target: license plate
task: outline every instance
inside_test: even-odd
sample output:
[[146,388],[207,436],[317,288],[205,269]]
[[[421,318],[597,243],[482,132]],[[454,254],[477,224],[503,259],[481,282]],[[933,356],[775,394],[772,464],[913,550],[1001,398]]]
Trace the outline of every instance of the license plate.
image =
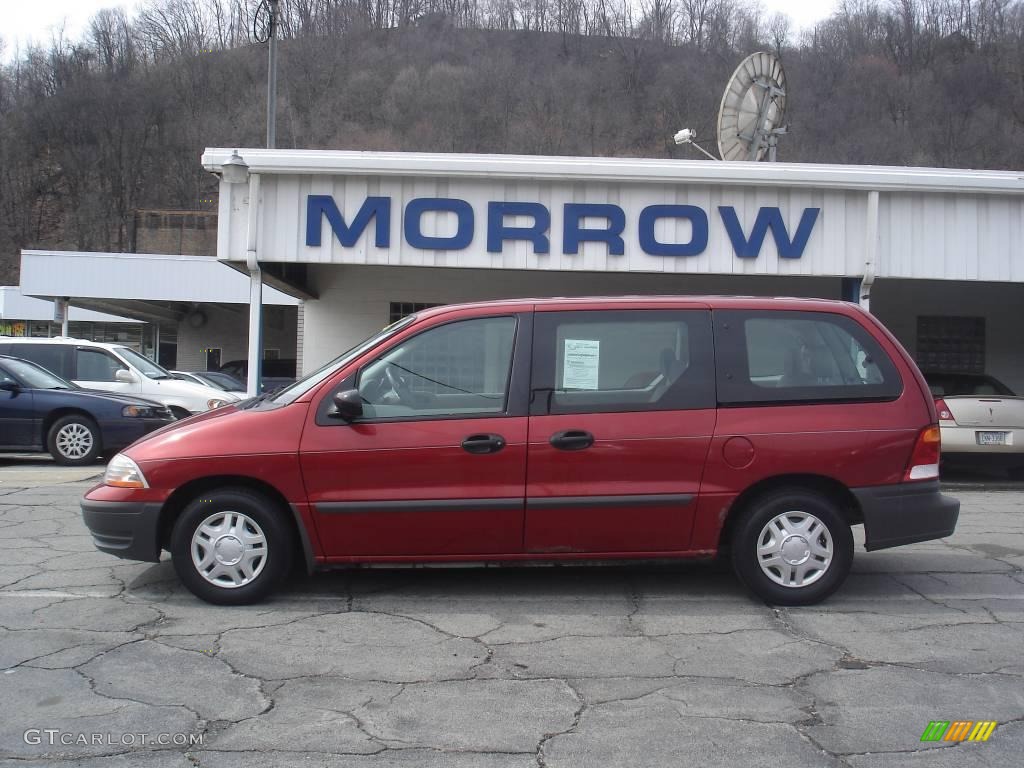
[[983,431],[976,432],[977,445],[1006,445],[1007,432]]

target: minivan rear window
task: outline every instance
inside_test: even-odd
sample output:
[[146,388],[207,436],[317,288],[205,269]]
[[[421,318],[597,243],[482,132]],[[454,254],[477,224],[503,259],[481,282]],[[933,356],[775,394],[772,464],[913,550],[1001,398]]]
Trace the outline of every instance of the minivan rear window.
[[902,382],[892,361],[867,331],[852,319],[839,314],[784,311],[715,311],[715,344],[718,361],[718,397],[722,404],[823,401],[894,400],[902,391]]
[[74,348],[70,345],[60,344],[52,344],[19,343],[10,345],[10,355],[28,360],[65,379],[70,378],[70,352]]

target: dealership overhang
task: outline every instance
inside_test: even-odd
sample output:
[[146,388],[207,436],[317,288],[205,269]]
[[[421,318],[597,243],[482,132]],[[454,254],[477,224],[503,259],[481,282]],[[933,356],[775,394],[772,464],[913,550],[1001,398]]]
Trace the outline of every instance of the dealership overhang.
[[[55,309],[54,302],[21,294],[20,286],[0,286],[0,321],[50,322],[55,319]],[[71,307],[68,314],[70,322],[94,322],[105,323],[138,324],[141,320],[75,307]]]
[[[210,257],[195,256],[22,250],[20,292],[27,296],[49,299],[67,298],[71,306],[117,315],[156,324],[180,322],[205,304],[218,304],[231,311],[243,313],[249,300],[248,278],[228,265]],[[296,307],[302,300],[268,285],[263,294],[264,304]]]

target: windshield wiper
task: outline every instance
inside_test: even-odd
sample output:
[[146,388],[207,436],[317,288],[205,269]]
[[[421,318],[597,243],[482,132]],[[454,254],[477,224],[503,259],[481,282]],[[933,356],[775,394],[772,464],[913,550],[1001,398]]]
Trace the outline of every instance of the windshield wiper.
[[235,406],[238,407],[247,409],[265,401],[277,393],[277,392],[265,392],[261,394],[241,401]]

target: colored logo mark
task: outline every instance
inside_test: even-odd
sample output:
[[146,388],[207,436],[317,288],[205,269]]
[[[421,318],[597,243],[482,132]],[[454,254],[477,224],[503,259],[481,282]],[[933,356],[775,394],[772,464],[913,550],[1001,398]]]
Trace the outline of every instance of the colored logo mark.
[[964,741],[977,742],[987,741],[992,734],[997,725],[997,721],[930,721],[923,733],[920,740],[924,742],[946,741],[951,742],[960,742]]

